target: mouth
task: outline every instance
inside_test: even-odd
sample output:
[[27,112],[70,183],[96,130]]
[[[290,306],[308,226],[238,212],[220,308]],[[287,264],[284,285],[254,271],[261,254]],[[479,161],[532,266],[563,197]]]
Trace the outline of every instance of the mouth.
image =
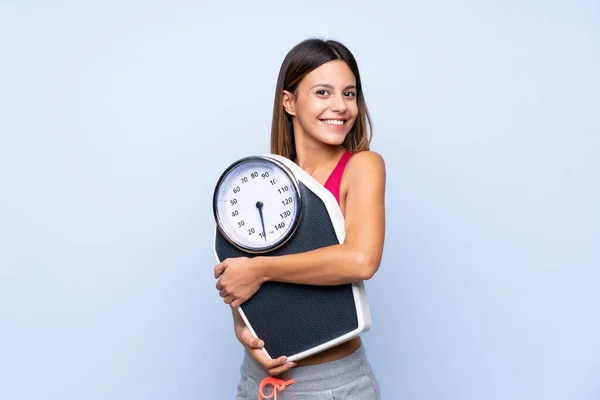
[[346,122],[346,120],[342,119],[320,119],[320,121],[329,126],[336,128],[340,128],[344,126]]

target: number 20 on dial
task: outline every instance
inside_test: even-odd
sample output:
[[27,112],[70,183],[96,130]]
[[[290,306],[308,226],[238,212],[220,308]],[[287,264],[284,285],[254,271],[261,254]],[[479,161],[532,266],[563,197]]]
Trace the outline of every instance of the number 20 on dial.
[[266,156],[253,156],[239,160],[226,169],[217,183],[213,198],[213,209],[218,229],[229,242],[244,251],[251,253],[262,253],[274,250],[284,244],[295,231],[301,216],[301,197],[296,180],[288,168],[278,161]]

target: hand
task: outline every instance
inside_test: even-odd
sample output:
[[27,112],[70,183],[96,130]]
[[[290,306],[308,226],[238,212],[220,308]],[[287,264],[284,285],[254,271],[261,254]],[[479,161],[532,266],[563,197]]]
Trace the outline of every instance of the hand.
[[255,360],[261,364],[268,374],[275,376],[280,374],[296,366],[296,362],[286,362],[286,357],[282,356],[273,360],[269,360],[265,353],[263,352],[264,342],[259,339],[254,337],[248,328],[244,324],[240,317],[241,324],[236,319],[235,328],[236,336],[240,342],[249,352],[253,358]]
[[252,259],[247,257],[240,257],[236,258],[229,258],[214,267],[214,277],[219,279],[217,282],[216,287],[224,302],[235,308],[241,305],[256,293],[264,281],[264,279]]

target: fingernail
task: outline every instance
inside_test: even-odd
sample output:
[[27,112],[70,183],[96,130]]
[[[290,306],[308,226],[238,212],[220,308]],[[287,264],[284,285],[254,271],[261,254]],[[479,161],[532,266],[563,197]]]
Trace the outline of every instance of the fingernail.
[[264,343],[261,339],[258,343],[259,348],[260,347],[264,347]]

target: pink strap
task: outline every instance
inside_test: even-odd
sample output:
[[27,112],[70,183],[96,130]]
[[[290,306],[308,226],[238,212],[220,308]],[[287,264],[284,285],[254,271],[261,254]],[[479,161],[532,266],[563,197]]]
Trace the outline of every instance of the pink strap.
[[353,154],[352,152],[346,151],[342,156],[338,163],[325,183],[324,186],[327,189],[333,194],[339,205],[340,203],[340,185],[343,173],[346,165],[348,161]]

